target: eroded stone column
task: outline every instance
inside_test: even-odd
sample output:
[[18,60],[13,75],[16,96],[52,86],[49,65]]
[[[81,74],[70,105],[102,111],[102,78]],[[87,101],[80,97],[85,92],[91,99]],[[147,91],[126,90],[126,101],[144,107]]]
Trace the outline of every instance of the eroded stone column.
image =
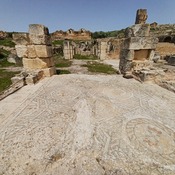
[[148,17],[147,13],[147,9],[138,9],[136,15],[135,25],[136,24],[145,24]]
[[100,44],[100,60],[105,60],[107,56],[108,43],[105,41],[101,41]]
[[22,59],[24,68],[24,70],[30,75],[26,77],[26,81],[28,81],[28,85],[31,81],[35,82],[37,78],[36,77],[40,78],[45,76],[47,77],[51,76],[56,73],[55,72],[52,49],[50,37],[48,28],[43,25],[37,24],[30,24],[29,27],[29,33],[13,34],[13,38],[16,44],[15,49],[16,47],[17,54],[18,56],[24,58]]
[[64,41],[63,50],[65,60],[66,59],[73,59],[74,53],[74,47],[71,43],[70,41]]

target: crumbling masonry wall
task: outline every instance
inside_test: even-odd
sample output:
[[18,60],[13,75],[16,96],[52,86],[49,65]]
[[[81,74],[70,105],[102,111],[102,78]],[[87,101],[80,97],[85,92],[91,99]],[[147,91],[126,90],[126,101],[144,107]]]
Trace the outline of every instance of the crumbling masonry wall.
[[[145,24],[147,17],[146,10],[141,9],[141,11],[138,10],[137,13],[136,20],[136,24],[126,29],[126,38],[124,41],[120,55],[120,61],[119,68],[122,74],[126,75],[131,74],[135,71],[151,66],[152,62],[153,57],[154,58],[156,46],[159,40],[155,37],[149,36],[150,26],[149,24]],[[144,14],[140,13],[144,11]],[[139,16],[137,15],[140,14]]]
[[51,42],[48,28],[43,25],[37,24],[32,24],[30,25],[29,26],[29,33],[23,33],[13,34],[13,38],[16,44],[15,49],[16,47],[17,55],[22,58],[24,69],[28,74],[33,74],[33,71],[41,77],[46,76],[51,76],[55,74],[55,70],[53,58]]
[[113,59],[119,59],[120,52],[122,44],[124,40],[125,39],[108,38],[104,38],[106,39],[100,39],[88,41],[81,41],[77,42],[66,40],[64,42],[63,48],[64,58],[67,59],[73,59],[73,57],[75,54],[86,55],[92,55],[97,56],[100,60]]

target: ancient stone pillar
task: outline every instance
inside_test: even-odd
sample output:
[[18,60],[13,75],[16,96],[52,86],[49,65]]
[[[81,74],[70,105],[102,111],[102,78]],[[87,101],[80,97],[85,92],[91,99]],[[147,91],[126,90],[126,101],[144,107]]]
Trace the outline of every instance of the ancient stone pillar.
[[100,44],[100,60],[105,60],[107,56],[107,51],[108,45],[107,41],[101,41]]
[[148,17],[147,13],[147,9],[138,9],[136,15],[135,25],[136,24],[145,24]]
[[[13,38],[16,44],[15,49],[16,47],[17,54],[18,56],[24,58],[22,59],[23,63],[24,69],[29,74],[33,74],[33,72],[38,72],[38,75],[42,76],[51,76],[55,74],[55,70],[52,52],[52,48],[50,38],[49,32],[48,28],[43,25],[37,24],[33,24],[29,25],[29,33],[13,34]],[[30,75],[26,79],[30,80],[29,79]],[[35,77],[31,78],[34,79],[34,78]]]
[[70,41],[64,41],[63,48],[64,58],[67,59],[73,59],[74,53],[74,48]]

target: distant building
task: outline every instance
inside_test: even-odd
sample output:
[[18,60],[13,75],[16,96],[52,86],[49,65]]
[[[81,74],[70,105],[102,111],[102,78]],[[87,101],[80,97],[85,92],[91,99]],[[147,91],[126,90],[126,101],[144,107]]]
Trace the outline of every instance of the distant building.
[[56,31],[51,34],[52,38],[52,40],[63,40],[67,39],[74,40],[91,40],[91,32],[84,29],[80,29],[79,31],[75,31],[72,29],[70,29],[65,32],[61,30],[60,31]]

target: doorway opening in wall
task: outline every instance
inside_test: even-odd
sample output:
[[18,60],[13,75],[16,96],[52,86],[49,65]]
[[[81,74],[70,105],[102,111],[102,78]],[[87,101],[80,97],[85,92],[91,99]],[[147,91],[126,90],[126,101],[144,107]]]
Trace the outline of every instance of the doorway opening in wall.
[[152,49],[142,49],[140,50],[135,50],[134,53],[134,60],[143,61],[148,60],[150,56],[151,50]]
[[163,42],[167,42],[171,43],[171,38],[172,37],[168,36],[164,38]]

